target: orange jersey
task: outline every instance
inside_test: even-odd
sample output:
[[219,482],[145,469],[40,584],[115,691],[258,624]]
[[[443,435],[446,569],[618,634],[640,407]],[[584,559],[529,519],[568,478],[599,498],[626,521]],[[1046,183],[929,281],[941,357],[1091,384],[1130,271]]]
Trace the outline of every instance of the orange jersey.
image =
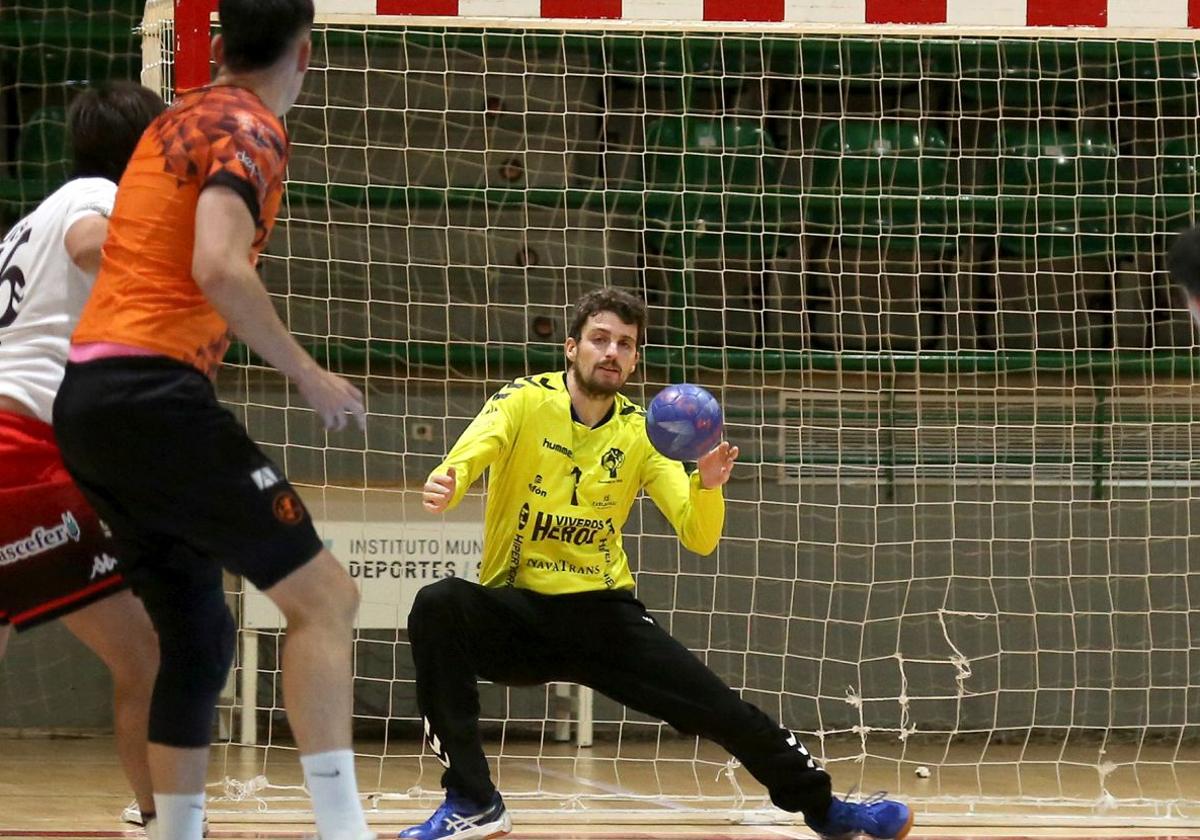
[[228,325],[207,300],[191,276],[197,201],[202,190],[211,184],[229,187],[244,199],[258,227],[250,258],[255,263],[273,227],[280,202],[289,146],[284,126],[251,90],[234,86],[214,86],[186,92],[146,129],[121,180],[103,248],[101,268],[71,343],[112,342],[152,350],[184,362],[214,376],[229,345]]

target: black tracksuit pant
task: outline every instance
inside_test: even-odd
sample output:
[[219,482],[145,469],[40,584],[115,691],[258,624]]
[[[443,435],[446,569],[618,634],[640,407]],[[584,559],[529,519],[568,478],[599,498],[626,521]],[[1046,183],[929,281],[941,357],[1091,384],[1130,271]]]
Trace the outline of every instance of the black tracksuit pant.
[[654,622],[641,602],[623,590],[551,596],[514,588],[489,588],[457,578],[446,578],[419,590],[407,623],[416,667],[418,702],[430,746],[445,766],[442,785],[483,805],[495,794],[478,729],[479,705],[478,678],[509,685],[533,685],[560,680],[588,686],[633,709],[655,716],[683,733],[702,736],[722,746],[768,789],[773,803],[790,812],[803,811],[810,819],[823,819],[831,799],[831,780],[790,731],[784,729],[722,682],[707,666]]

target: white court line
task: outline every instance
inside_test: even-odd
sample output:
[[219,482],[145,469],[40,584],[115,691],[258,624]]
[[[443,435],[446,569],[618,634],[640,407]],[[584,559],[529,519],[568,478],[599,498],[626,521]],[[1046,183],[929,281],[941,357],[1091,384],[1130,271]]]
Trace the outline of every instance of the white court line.
[[[556,779],[568,781],[619,796],[625,796],[638,801],[643,801],[645,796],[615,785],[580,778],[576,776],[549,769],[543,768],[538,764],[530,762],[521,762],[527,767],[532,768],[534,772],[544,774]],[[669,809],[685,811],[695,809],[693,808],[666,798],[654,799],[653,804],[662,806]]]

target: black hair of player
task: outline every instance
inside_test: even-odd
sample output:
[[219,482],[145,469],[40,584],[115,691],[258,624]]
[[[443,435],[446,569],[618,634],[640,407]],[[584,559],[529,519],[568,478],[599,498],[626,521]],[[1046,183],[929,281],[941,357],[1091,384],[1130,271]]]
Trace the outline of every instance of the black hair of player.
[[644,303],[631,293],[615,287],[606,287],[586,292],[576,303],[568,335],[577,342],[581,340],[583,328],[589,318],[601,312],[610,312],[616,315],[623,323],[636,326],[639,345],[645,332],[646,322],[646,311]]
[[314,6],[312,0],[219,0],[218,14],[224,47],[224,66],[233,73],[251,72],[269,67],[279,60],[300,33],[311,28],[314,18]]
[[1200,227],[1194,227],[1177,235],[1168,250],[1166,264],[1171,278],[1175,283],[1184,287],[1191,296],[1200,296]]
[[131,81],[120,80],[89,86],[74,98],[67,111],[67,129],[72,152],[72,177],[102,177],[114,182],[119,181],[145,129],[166,107],[161,97],[149,88]]

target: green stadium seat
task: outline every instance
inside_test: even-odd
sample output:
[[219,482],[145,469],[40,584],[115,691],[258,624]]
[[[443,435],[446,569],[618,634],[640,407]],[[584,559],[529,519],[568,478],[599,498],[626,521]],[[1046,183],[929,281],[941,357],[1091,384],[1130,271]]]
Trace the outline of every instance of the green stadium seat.
[[[1006,256],[1037,259],[1110,253],[1113,249],[1114,219],[1109,211],[1082,213],[1075,204],[1052,199],[1079,196],[1102,197],[1116,194],[1117,149],[1107,135],[1077,121],[1063,125],[1025,121],[1003,125],[988,164],[977,168],[977,190],[1001,197],[999,250]],[[1024,201],[1005,200],[1015,196],[1025,197]]]
[[815,230],[862,241],[887,236],[895,244],[910,243],[910,249],[918,247],[938,249],[944,246],[947,233],[945,208],[921,207],[915,199],[922,196],[947,195],[950,186],[948,146],[944,135],[934,126],[918,120],[845,120],[828,123],[818,131],[816,155],[812,164],[811,192],[832,198],[827,201],[810,201],[806,219]]
[[909,38],[808,37],[797,40],[792,52],[780,51],[771,55],[770,73],[792,81],[789,125],[778,133],[788,136],[788,147],[796,152],[811,153],[813,137],[808,132],[796,138],[797,118],[856,119],[888,116],[893,118],[921,116],[946,98],[944,66],[936,57],[945,50],[934,50],[930,43]]
[[764,192],[779,183],[780,153],[760,120],[750,118],[689,116],[669,117],[651,122],[646,128],[645,185],[648,194],[646,215],[651,247],[660,254],[681,258],[757,258],[772,248],[772,237],[764,232]]
[[1198,169],[1198,142],[1196,137],[1179,137],[1168,140],[1162,145],[1161,154],[1158,159],[1159,169],[1159,192],[1164,195],[1179,196],[1195,196],[1199,192],[1197,175]]
[[1010,117],[1034,117],[1060,111],[1065,116],[1081,112],[1087,105],[1085,88],[1097,89],[1102,81],[1113,76],[1116,60],[1115,43],[1084,39],[1064,40],[1043,38],[1004,40],[964,40],[960,47],[962,107],[965,112],[999,112]]
[[799,52],[801,63],[797,76],[856,84],[877,84],[882,80],[893,84],[917,82],[928,76],[926,53],[928,49],[917,39],[834,38],[801,38]]
[[[813,235],[801,268],[796,257],[775,261],[769,311],[787,312],[789,302],[804,294],[808,328],[815,347],[859,351],[912,351],[936,345],[941,339],[940,307],[928,303],[940,298],[942,259],[952,241],[944,203],[920,201],[925,196],[949,196],[951,180],[947,140],[937,127],[915,118],[829,121],[818,130],[806,209],[807,231]],[[785,319],[781,319],[781,343],[787,347]]]
[[[610,83],[606,105],[612,117],[606,127],[619,144],[632,133],[621,129],[622,119],[649,120],[662,116],[685,114],[722,114],[736,110],[739,91],[746,84],[758,89],[763,69],[762,45],[758,39],[689,35],[685,36],[654,36],[643,38],[616,36],[605,39],[604,63]],[[633,132],[640,143],[641,125]]]
[[665,301],[667,343],[756,346],[761,332],[761,264],[779,250],[782,234],[776,201],[767,199],[779,183],[780,153],[760,119],[736,117],[671,116],[652,121],[646,126],[644,200],[647,251],[653,268],[649,281]]
[[1079,121],[1060,124],[1025,121],[1002,125],[989,166],[980,168],[977,189],[1000,198],[995,287],[997,346],[1011,350],[1074,350],[1101,346],[1111,315],[1110,291],[1115,253],[1119,246],[1116,221],[1107,201],[1093,202],[1103,209],[1084,211],[1085,205],[1070,198],[1100,198],[1115,195],[1117,151],[1108,136]]
[[1125,110],[1131,109],[1145,113],[1188,116],[1195,113],[1197,98],[1197,84],[1200,80],[1200,58],[1195,41],[1155,41],[1117,41],[1119,54],[1118,64],[1119,96]]
[[716,86],[739,81],[740,77],[761,75],[763,65],[763,50],[759,39],[698,35],[640,37],[613,36],[605,41],[606,65],[611,76],[629,82],[658,86],[682,79],[699,86]]
[[40,182],[46,192],[55,189],[66,180],[70,163],[70,150],[66,127],[66,110],[61,107],[47,107],[34,112],[21,128],[18,144],[18,175],[23,180]]
[[646,129],[647,184],[649,188],[670,191],[759,193],[764,183],[771,183],[778,163],[774,155],[774,142],[758,119],[687,116],[655,120]]

